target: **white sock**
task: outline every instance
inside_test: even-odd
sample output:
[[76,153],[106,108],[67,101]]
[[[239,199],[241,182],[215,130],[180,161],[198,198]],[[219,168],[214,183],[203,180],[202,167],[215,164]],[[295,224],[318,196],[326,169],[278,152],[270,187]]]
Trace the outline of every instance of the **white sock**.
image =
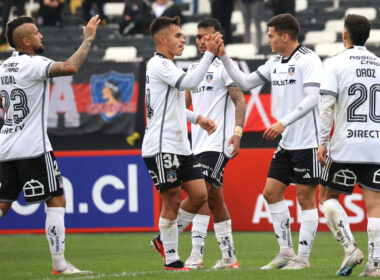
[[184,210],[180,208],[178,214],[177,218],[178,232],[179,233],[183,232],[192,221],[194,218],[194,217],[196,214],[185,211]]
[[299,236],[298,252],[298,256],[304,258],[309,258],[310,253],[318,225],[318,211],[315,207],[315,209],[309,210],[302,210],[301,213],[301,224]]
[[350,229],[350,226],[347,214],[337,199],[329,199],[324,202],[322,206],[323,211],[329,228],[337,240],[343,247],[346,254],[350,253],[358,246],[356,246],[354,238]]
[[369,217],[368,220],[367,228],[368,236],[368,260],[373,262],[374,261],[380,261],[380,218]]
[[58,271],[62,271],[67,268],[67,263],[64,257],[65,245],[65,228],[64,223],[65,207],[48,207],[46,215],[46,226],[45,224],[46,235],[49,245],[53,263],[53,269]]
[[290,214],[286,200],[281,201],[273,204],[268,204],[269,209],[271,213],[273,224],[274,231],[277,238],[278,243],[280,247],[280,252],[284,252],[288,255],[294,255],[294,252],[292,242],[290,227]]
[[0,219],[3,215],[3,212],[0,208]]
[[233,241],[232,234],[231,220],[228,220],[217,223],[214,223],[214,229],[217,241],[221,250],[223,259],[227,259],[236,258],[235,254]]
[[207,234],[208,226],[210,218],[210,216],[197,214],[194,218],[193,220],[192,229],[192,253],[195,253],[200,254],[203,258],[203,251]]
[[178,235],[177,220],[170,220],[160,217],[159,219],[160,237],[163,244],[165,254],[166,264],[169,264],[178,260],[179,260],[178,249]]

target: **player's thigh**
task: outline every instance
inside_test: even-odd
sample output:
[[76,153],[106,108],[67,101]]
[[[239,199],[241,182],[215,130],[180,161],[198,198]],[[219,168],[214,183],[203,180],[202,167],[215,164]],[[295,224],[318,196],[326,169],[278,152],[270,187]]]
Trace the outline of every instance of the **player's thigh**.
[[278,147],[274,154],[272,159],[270,165],[267,177],[268,177],[265,187],[264,193],[265,192],[269,194],[274,194],[280,192],[276,188],[279,184],[275,183],[278,181],[282,183],[283,185],[287,186],[291,182],[291,178],[293,178],[294,174],[291,161],[289,155],[288,151],[280,147]]
[[226,165],[229,160],[223,153],[219,152],[204,152],[196,155],[196,157],[200,164],[206,182],[210,184],[213,188],[217,189],[219,186],[223,186],[223,180],[224,170]]
[[39,203],[43,201],[48,201],[53,197],[62,196],[64,192],[63,189],[63,182],[61,173],[54,155],[52,152],[47,152],[41,156],[19,161],[18,168],[19,175],[23,184],[23,189],[25,200],[27,204]]
[[368,214],[371,217],[380,217],[380,165],[374,164],[368,164],[362,165],[358,164],[357,171],[357,180],[359,185],[362,189],[363,195],[365,201]]
[[263,195],[267,203],[271,204],[276,203],[283,200],[283,194],[288,185],[276,179],[268,177],[266,181],[265,187],[263,193]]
[[353,164],[347,163],[333,162],[331,158],[327,157],[326,161],[327,165],[323,167],[321,178],[321,183],[326,189],[330,191],[330,194],[334,193],[341,193],[349,195],[352,194],[353,190],[355,186],[357,177],[356,172],[356,166]]
[[298,184],[307,185],[313,185],[315,186],[319,184],[320,180],[321,171],[321,167],[318,161],[317,156],[317,148],[308,148],[310,149],[293,150],[289,151],[290,156],[294,173],[294,183]]
[[160,193],[166,190],[179,187],[181,184],[181,180],[179,170],[180,163],[177,155],[169,153],[160,153],[155,156],[151,157],[147,157],[143,158],[156,189]]
[[207,200],[207,190],[205,182],[200,163],[194,155],[190,155],[188,156],[181,156],[180,174],[182,183],[182,187],[188,195],[191,200]]
[[6,207],[14,201],[18,199],[19,194],[22,190],[23,185],[19,177],[17,169],[17,161],[9,161],[5,162],[0,162],[0,202],[4,203],[1,209],[6,211],[10,208]]

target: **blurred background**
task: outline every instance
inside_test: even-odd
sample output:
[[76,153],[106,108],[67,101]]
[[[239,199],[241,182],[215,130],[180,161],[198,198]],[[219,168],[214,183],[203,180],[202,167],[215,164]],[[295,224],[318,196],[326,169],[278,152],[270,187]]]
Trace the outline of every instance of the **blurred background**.
[[[159,214],[160,203],[142,159],[140,150],[145,128],[145,110],[144,95],[146,62],[154,53],[154,45],[149,35],[149,26],[152,20],[161,15],[180,16],[186,43],[183,55],[176,58],[175,63],[185,70],[189,64],[200,57],[195,43],[196,27],[199,20],[208,16],[221,20],[227,53],[235,59],[244,72],[253,72],[272,55],[270,47],[266,43],[266,22],[274,15],[288,12],[296,16],[301,23],[300,43],[313,50],[323,59],[344,50],[341,38],[344,16],[349,13],[356,13],[367,17],[372,22],[372,31],[366,47],[375,54],[380,55],[380,24],[378,0],[158,0],[154,1],[142,0],[1,0],[0,5],[1,24],[0,49],[0,61],[5,60],[12,52],[4,37],[4,29],[7,22],[20,15],[27,15],[34,18],[43,37],[43,43],[46,48],[45,56],[57,61],[63,61],[69,58],[82,41],[82,27],[92,15],[99,14],[101,23],[89,55],[84,65],[75,76],[52,78],[50,91],[51,97],[48,121],[49,136],[57,156],[59,165],[64,177],[64,186],[68,202],[66,223],[69,231],[138,231],[157,230],[157,218]],[[234,230],[271,230],[269,214],[261,194],[272,155],[278,141],[268,142],[263,140],[262,133],[276,119],[271,113],[270,84],[245,92],[247,106],[246,123],[239,156],[227,165],[225,176],[226,201],[232,216]],[[21,198],[13,207],[13,212],[3,218],[0,224],[0,232],[42,232],[44,209],[41,205],[26,206]],[[349,212],[353,230],[365,230],[366,218],[361,192],[344,199],[343,204]],[[294,188],[286,191],[296,229],[298,225],[298,211]],[[0,127],[4,112],[0,111]],[[328,229],[323,225],[320,229]]]

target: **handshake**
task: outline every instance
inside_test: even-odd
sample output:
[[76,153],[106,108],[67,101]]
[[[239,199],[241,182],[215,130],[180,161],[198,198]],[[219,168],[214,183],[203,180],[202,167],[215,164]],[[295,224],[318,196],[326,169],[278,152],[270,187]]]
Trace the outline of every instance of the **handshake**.
[[210,52],[214,54],[215,56],[220,57],[226,54],[225,53],[224,43],[222,37],[224,36],[218,32],[214,33],[216,34],[205,36],[205,41],[206,49]]

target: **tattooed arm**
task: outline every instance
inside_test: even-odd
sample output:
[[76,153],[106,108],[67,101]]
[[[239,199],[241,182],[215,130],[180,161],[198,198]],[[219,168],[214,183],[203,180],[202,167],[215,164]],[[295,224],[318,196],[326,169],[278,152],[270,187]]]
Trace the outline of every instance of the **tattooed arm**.
[[228,146],[233,145],[233,150],[231,153],[232,157],[236,156],[239,152],[240,148],[240,142],[245,122],[246,106],[246,105],[243,92],[236,86],[229,86],[228,91],[235,106],[235,128],[233,136],[229,139]]
[[97,28],[100,21],[98,18],[98,14],[97,16],[92,17],[88,23],[86,27],[83,27],[84,40],[76,52],[68,59],[64,62],[54,62],[51,67],[49,73],[49,77],[66,76],[75,74],[79,69],[84,62],[87,56],[91,46],[92,42],[95,37]]

